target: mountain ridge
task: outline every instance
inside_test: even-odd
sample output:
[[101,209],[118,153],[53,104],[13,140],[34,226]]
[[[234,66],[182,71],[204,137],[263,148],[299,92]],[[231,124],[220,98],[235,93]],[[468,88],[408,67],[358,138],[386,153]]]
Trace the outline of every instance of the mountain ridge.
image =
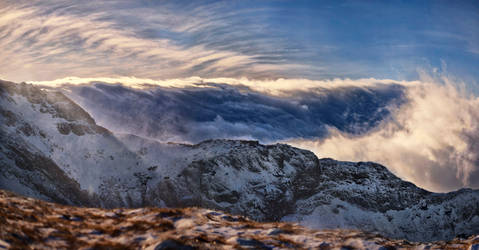
[[396,177],[382,165],[370,162],[344,162],[327,158],[319,159],[310,151],[295,148],[285,144],[263,145],[255,141],[221,140],[208,140],[194,145],[165,143],[130,135],[116,134],[96,124],[93,118],[83,109],[61,93],[44,90],[28,84],[18,84],[1,81],[0,86],[1,122],[0,166],[2,170],[0,177],[0,188],[8,189],[26,195],[71,205],[106,207],[180,207],[197,206],[244,215],[259,221],[294,221],[313,228],[358,228],[362,230],[377,232],[387,236],[418,241],[426,241],[450,239],[458,235],[473,235],[479,227],[479,190],[462,189],[455,192],[440,194],[427,191]]

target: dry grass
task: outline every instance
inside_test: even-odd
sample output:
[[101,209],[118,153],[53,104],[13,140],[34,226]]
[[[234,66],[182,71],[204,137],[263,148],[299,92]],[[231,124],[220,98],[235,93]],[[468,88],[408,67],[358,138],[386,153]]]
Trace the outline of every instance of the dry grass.
[[[371,246],[383,246],[387,249],[424,247],[418,243],[387,239],[378,235],[349,230],[310,230],[294,224],[282,223],[257,223],[246,218],[205,209],[195,208],[174,209],[154,208],[128,209],[108,209],[86,208],[65,206],[22,197],[0,190],[0,248],[33,248],[37,249],[52,248],[76,249],[81,248],[108,249],[142,248],[169,249],[208,249],[241,248],[267,249],[276,248],[303,248],[334,249],[343,247],[360,248]],[[479,244],[479,237],[429,244],[432,248],[445,249],[467,249],[474,244]]]

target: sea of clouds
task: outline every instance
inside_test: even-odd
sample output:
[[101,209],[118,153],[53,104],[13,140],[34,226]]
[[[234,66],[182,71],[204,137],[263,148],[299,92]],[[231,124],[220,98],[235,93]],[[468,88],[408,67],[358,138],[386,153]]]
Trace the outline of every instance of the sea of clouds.
[[331,157],[339,160],[380,162],[400,177],[432,191],[449,191],[464,187],[479,188],[479,99],[467,92],[464,83],[443,75],[433,76],[422,74],[420,80],[411,82],[373,79],[340,79],[321,81],[298,79],[282,79],[267,81],[225,78],[214,79],[190,78],[159,81],[133,78],[68,78],[47,82],[32,82],[47,87],[60,89],[88,111],[99,124],[119,133],[129,133],[157,140],[194,143],[210,138],[252,139],[267,143],[280,142],[311,150],[319,157]]

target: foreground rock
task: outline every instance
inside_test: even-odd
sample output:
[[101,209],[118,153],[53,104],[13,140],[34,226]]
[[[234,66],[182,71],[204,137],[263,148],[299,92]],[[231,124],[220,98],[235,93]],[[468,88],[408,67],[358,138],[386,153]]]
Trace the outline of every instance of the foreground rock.
[[297,225],[286,223],[259,223],[245,218],[211,210],[196,208],[170,209],[162,208],[118,209],[109,210],[105,209],[72,207],[21,197],[0,189],[0,248],[125,248],[178,249],[250,248],[257,249],[288,248],[318,248],[322,249],[341,248],[357,249],[402,248],[450,248],[465,249],[479,247],[479,236],[466,239],[458,239],[448,242],[437,242],[426,244],[413,243],[401,240],[390,240],[377,235],[349,230],[311,230]]

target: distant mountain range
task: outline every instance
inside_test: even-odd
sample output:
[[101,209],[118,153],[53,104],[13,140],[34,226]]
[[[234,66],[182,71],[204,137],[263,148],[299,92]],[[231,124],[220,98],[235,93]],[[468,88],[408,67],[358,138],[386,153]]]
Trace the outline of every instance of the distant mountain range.
[[0,188],[10,190],[20,194],[63,204],[109,208],[154,206],[163,207],[182,207],[197,206],[246,216],[259,221],[290,221],[314,228],[352,228],[379,233],[389,237],[420,241],[447,240],[459,236],[479,234],[479,190],[463,189],[449,193],[431,193],[396,177],[383,166],[370,162],[343,162],[330,159],[319,159],[311,152],[283,144],[263,145],[255,141],[225,140],[208,140],[194,145],[173,143],[163,143],[131,134],[117,134],[96,124],[92,116],[64,94],[53,89],[46,90],[29,84],[0,81]]

